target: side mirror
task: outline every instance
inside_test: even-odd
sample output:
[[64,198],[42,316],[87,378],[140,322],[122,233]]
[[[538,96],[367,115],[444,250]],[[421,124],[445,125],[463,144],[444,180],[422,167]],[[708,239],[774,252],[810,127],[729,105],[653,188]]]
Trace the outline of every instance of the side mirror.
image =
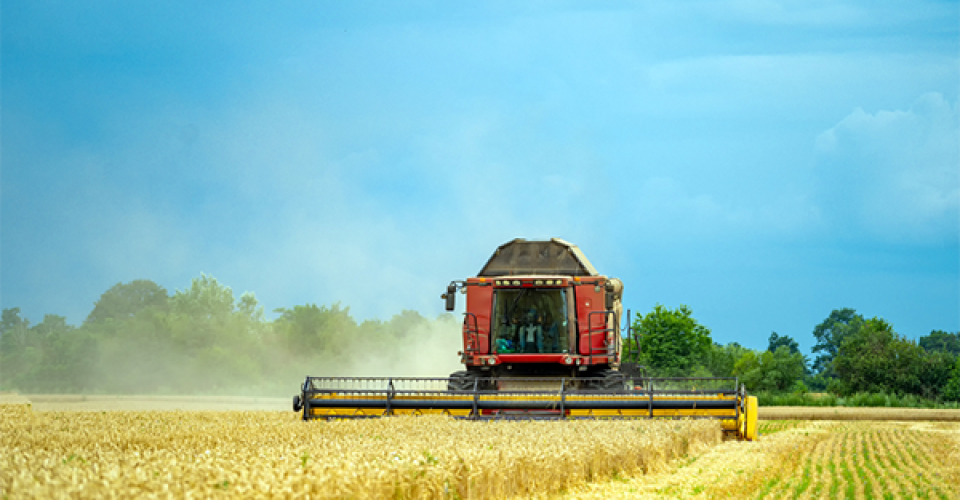
[[447,286],[447,292],[441,296],[445,300],[445,307],[446,311],[453,311],[455,308],[456,286],[457,285],[451,284]]
[[[613,310],[617,291],[618,292],[616,284],[612,281],[608,281],[604,287],[605,295],[605,310]],[[622,291],[622,285],[621,288]]]

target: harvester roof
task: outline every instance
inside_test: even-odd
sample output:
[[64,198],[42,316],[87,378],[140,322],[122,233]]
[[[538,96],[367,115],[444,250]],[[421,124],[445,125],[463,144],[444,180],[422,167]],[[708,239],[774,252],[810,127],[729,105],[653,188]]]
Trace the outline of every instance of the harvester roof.
[[574,276],[598,276],[599,274],[583,253],[577,246],[558,238],[553,238],[549,240],[529,241],[517,238],[499,247],[477,275],[481,277],[490,277],[510,275],[551,275]]

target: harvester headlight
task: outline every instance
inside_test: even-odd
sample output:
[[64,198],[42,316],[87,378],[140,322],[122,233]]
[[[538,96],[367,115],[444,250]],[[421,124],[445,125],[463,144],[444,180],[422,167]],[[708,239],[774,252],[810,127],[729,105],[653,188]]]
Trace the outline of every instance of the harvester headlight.
[[496,280],[495,283],[498,287],[499,286],[503,283],[499,280]]
[[487,361],[489,365],[493,365],[496,364],[496,359],[492,357],[490,359],[489,357]]
[[567,356],[565,357],[564,358],[564,363],[568,365],[572,364],[572,358],[568,356]]
[[522,283],[518,280],[514,280],[512,283],[512,285],[516,286],[520,286],[521,284]]
[[543,285],[544,282],[541,280],[536,280],[534,284],[538,286]]

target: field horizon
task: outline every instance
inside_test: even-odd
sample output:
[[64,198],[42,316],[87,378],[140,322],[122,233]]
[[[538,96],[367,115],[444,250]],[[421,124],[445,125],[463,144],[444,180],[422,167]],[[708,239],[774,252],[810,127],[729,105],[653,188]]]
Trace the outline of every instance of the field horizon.
[[[187,395],[124,395],[32,394],[0,393],[0,403],[30,403],[36,411],[145,411],[150,410],[165,411],[260,411],[267,410],[292,412],[292,397],[296,390],[291,390],[290,397],[213,396]],[[960,422],[960,410],[946,409],[876,407],[816,407],[760,406],[758,416],[760,420],[826,420],[925,421]]]

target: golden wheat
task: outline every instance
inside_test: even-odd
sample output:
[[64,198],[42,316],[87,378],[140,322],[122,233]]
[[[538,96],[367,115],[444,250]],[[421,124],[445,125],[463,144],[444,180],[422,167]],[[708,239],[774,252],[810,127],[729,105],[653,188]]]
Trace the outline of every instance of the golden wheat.
[[274,412],[33,412],[28,405],[0,405],[0,492],[11,497],[195,497],[222,496],[340,498],[487,498],[557,492],[587,481],[625,476],[662,469],[673,459],[696,449],[721,442],[719,423],[705,420],[659,421],[471,422],[436,416],[329,422],[302,422],[293,414]]

